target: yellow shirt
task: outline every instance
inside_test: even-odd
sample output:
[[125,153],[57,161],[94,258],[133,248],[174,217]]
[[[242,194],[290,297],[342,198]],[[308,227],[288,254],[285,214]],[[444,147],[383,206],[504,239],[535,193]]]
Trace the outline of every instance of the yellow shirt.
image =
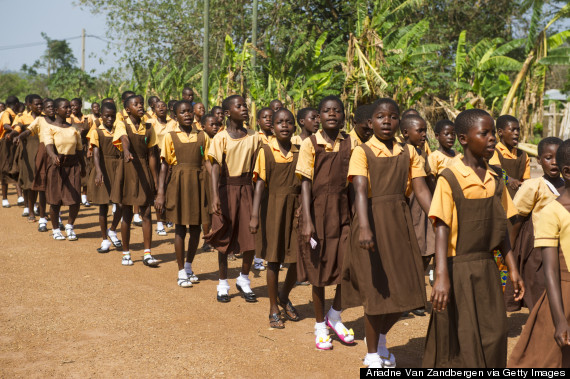
[[[147,135],[147,132],[145,124],[141,122],[137,130],[130,119],[131,118],[127,118],[123,121],[115,122],[114,129],[113,140],[113,144],[122,152],[122,146],[121,137],[127,135],[127,127],[130,127],[133,134],[142,135]],[[151,126],[147,141],[147,147],[150,148],[156,145],[157,141],[156,134],[153,128]]]
[[356,132],[355,128],[354,128],[349,132],[351,133],[348,133],[351,137],[352,138],[356,140],[358,145],[362,144],[362,142],[360,138]]
[[157,147],[161,148],[165,135],[174,130],[177,125],[177,122],[173,120],[168,121],[164,124],[157,119],[153,118],[149,119],[148,123],[150,123],[154,129],[156,135],[157,141]]
[[30,130],[32,136],[39,136],[39,142],[45,144],[43,138],[43,131],[47,129],[49,126],[49,124],[45,118],[45,117],[40,116],[35,118],[33,122],[28,126],[27,130]]
[[52,144],[56,149],[58,154],[69,155],[73,155],[82,150],[82,145],[80,133],[77,129],[71,126],[65,127],[61,127],[46,123],[47,127],[42,130],[44,142],[46,146]]
[[[160,156],[167,164],[172,165],[178,165],[175,149],[171,134],[167,133],[163,138],[161,146],[159,145],[161,151]],[[181,143],[196,143],[198,140],[198,133],[187,133],[181,129],[178,123],[172,120],[173,124],[172,131],[176,132],[178,138],[179,138]],[[210,145],[210,139],[206,133],[204,133],[204,143],[205,145],[203,153],[202,151],[203,160],[205,161],[208,159],[206,153]]]
[[200,121],[194,120],[193,123],[193,127],[194,127],[198,130],[203,130],[203,128]]
[[[97,118],[98,119],[95,115],[91,114],[90,113],[87,117],[87,118],[89,129],[93,128],[93,127],[96,123]],[[102,123],[102,121],[103,120],[99,119],[99,123]]]
[[101,123],[98,127],[96,126],[92,127],[89,131],[87,135],[87,138],[89,142],[89,149],[92,150],[94,146],[95,147],[100,147],[99,140],[99,134],[97,133],[97,129],[101,130],[102,131],[104,136],[109,137],[113,137],[113,129],[110,133],[102,123]]
[[[366,154],[363,147],[359,146],[355,148],[350,160],[348,174],[348,181],[352,182],[354,176],[366,176],[368,179],[368,196],[370,197],[372,192],[369,169]],[[406,189],[406,196],[410,195],[412,191],[411,182],[413,178],[426,176],[425,169],[420,156],[413,146],[406,144],[404,148],[408,148],[410,157],[410,161],[408,179]],[[373,135],[365,144],[370,148],[376,157],[392,157],[400,155],[404,152],[403,148],[399,143],[394,143],[392,152],[388,149],[384,143]]]
[[245,173],[251,172],[252,168],[252,160],[255,153],[262,143],[260,135],[254,129],[246,129],[247,133],[245,137],[234,139],[228,134],[227,129],[215,135],[208,150],[209,159],[213,162],[216,162],[221,165],[224,153],[226,156],[226,163],[228,170],[230,176],[239,176]]
[[570,214],[566,208],[558,201],[553,201],[545,206],[541,213],[537,223],[535,225],[535,247],[559,247],[562,251],[567,264],[570,264]]
[[[311,180],[313,179],[315,154],[315,150],[310,138],[306,138],[301,144],[295,174],[300,178],[305,177]],[[343,135],[339,132],[333,145],[327,142],[323,136],[323,131],[319,130],[315,134],[317,144],[323,146],[327,152],[338,152],[340,148],[340,142],[344,139]],[[351,153],[357,145],[357,141],[351,137]]]
[[431,174],[436,175],[434,176],[440,175],[443,170],[451,165],[457,159],[463,159],[463,154],[456,152],[456,155],[454,157],[450,157],[438,150],[437,150],[428,155],[428,163],[431,170]]
[[554,194],[550,189],[546,183],[544,177],[537,178],[529,179],[524,181],[516,194],[513,201],[518,211],[518,214],[522,216],[528,216],[532,211],[532,216],[533,224],[536,225],[540,212],[544,209],[546,205],[556,199],[559,195]]
[[272,140],[274,139],[274,135],[270,135],[268,138],[262,131],[260,131],[258,132],[262,140],[263,144],[267,144]]
[[2,114],[0,118],[0,139],[4,138],[5,132],[4,125],[7,124],[11,126],[16,117],[16,113],[10,108],[6,108],[6,109]]
[[88,120],[88,116],[87,116],[83,114],[82,115],[80,118],[76,116],[73,114],[72,113],[70,117],[67,121],[70,123],[74,124],[78,124],[82,123],[86,120]]
[[[457,211],[455,203],[453,199],[451,187],[445,178],[440,176],[434,193],[429,213],[429,217],[433,219],[437,218],[444,222],[450,229],[447,257],[456,256],[456,249],[458,232],[457,217]],[[497,175],[494,171],[487,166],[487,170],[483,181],[482,182],[472,168],[466,166],[461,159],[457,159],[450,167],[464,193],[465,198],[470,199],[474,199],[487,198],[493,196],[495,192],[495,179]],[[499,183],[503,187],[501,202],[508,218],[515,216],[518,212],[509,195],[502,178],[499,178]]]
[[[424,149],[423,149],[427,154],[428,156],[433,153],[432,152],[429,146],[429,145],[427,138],[424,145]],[[399,135],[394,137],[396,141],[401,143],[404,142],[402,135]]]
[[[287,154],[288,155],[283,155],[278,142],[276,138],[271,138],[268,144],[270,147],[274,158],[277,163],[286,163],[293,162],[294,158],[294,154],[300,150],[292,143],[291,148]],[[266,182],[266,168],[265,149],[261,148],[256,160],[253,173],[253,181],[256,182],[258,178]]]
[[141,120],[141,121],[145,123],[150,122],[152,122],[153,119],[156,119],[156,114],[155,116],[154,112],[150,111],[151,112],[145,112]]
[[116,119],[115,123],[119,122],[120,121],[124,121],[124,120],[129,118],[129,117],[126,110],[125,109],[121,110],[123,111],[117,112],[116,117]]
[[[496,148],[499,152],[495,151],[493,157],[489,160],[489,164],[494,165],[501,167],[501,163],[498,155],[500,152],[505,159],[517,159],[517,148],[515,148],[510,152],[503,143],[499,142],[496,146]],[[527,153],[526,157],[525,170],[522,179],[525,180],[530,179],[530,159]]]
[[24,111],[23,113],[17,115],[14,120],[12,124],[12,128],[19,133],[21,133],[24,126],[29,126],[35,119],[31,112]]
[[303,140],[300,135],[294,135],[291,139],[291,143],[300,146],[303,141]]

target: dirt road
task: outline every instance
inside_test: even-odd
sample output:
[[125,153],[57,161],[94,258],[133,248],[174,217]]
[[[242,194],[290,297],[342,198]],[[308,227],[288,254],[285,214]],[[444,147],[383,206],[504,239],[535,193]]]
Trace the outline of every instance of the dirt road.
[[[83,208],[76,223],[77,242],[54,241],[49,233],[37,233],[37,224],[30,224],[20,216],[22,208],[0,209],[0,258],[3,268],[0,272],[0,323],[0,377],[156,377],[201,376],[264,377],[276,375],[283,377],[355,377],[366,352],[361,308],[347,310],[343,315],[346,325],[355,331],[356,343],[350,346],[342,345],[335,335],[333,351],[317,351],[314,346],[312,308],[309,286],[299,286],[292,291],[291,299],[304,318],[298,323],[287,322],[284,330],[270,329],[268,325],[268,303],[264,272],[252,274],[252,287],[259,297],[259,303],[249,304],[236,294],[235,281],[239,271],[239,261],[230,262],[231,303],[225,304],[216,303],[217,261],[215,253],[198,253],[193,266],[202,282],[189,289],[178,288],[172,230],[167,237],[153,236],[153,254],[163,262],[158,269],[147,268],[142,263],[142,233],[140,228],[133,227],[133,267],[121,267],[121,252],[98,254],[96,250],[100,243],[97,222],[97,207]],[[388,335],[388,344],[400,367],[420,366],[429,316],[402,318]],[[524,311],[509,315],[509,352],[513,346],[528,315]],[[328,307],[333,294],[332,289],[327,289]],[[11,193],[10,200],[15,203],[15,196]]]

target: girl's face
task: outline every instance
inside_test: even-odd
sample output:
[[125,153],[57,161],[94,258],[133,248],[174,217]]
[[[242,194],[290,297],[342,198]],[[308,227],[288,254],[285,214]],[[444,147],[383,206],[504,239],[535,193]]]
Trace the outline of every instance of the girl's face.
[[308,132],[312,134],[316,133],[319,129],[320,121],[318,112],[314,111],[308,111],[304,118],[299,120],[301,127],[308,131]]
[[294,118],[290,112],[284,111],[280,112],[278,111],[275,115],[273,123],[273,128],[276,139],[280,142],[286,142],[290,141],[293,134],[295,130],[295,122]]
[[181,104],[176,111],[176,118],[178,122],[181,126],[187,127],[191,127],[194,119],[194,113],[193,108],[191,105],[187,104]]
[[216,109],[216,110],[213,114],[218,120],[220,123],[221,124],[223,122],[224,114],[222,110],[220,109]]
[[70,103],[71,107],[71,111],[73,115],[78,116],[81,114],[81,103],[80,103],[77,101],[73,101]]
[[62,101],[59,105],[59,106],[55,111],[57,116],[62,117],[60,118],[65,119],[71,116],[71,107],[70,102],[66,100],[67,101]]
[[31,104],[30,109],[31,107],[31,110],[34,114],[39,115],[42,113],[43,107],[43,103],[41,99],[35,99]]
[[208,117],[206,120],[205,124],[203,126],[204,130],[208,135],[212,139],[218,132],[221,127],[221,124],[216,117]]
[[334,100],[327,100],[322,106],[319,112],[320,120],[324,131],[325,130],[340,130],[344,125],[344,114],[342,105],[338,101]]
[[443,148],[450,149],[452,148],[455,142],[456,138],[455,131],[454,127],[450,125],[445,125],[442,129],[440,133],[436,134],[436,138],[438,139],[439,143]]
[[373,131],[368,122],[362,122],[364,123],[355,124],[354,127],[358,136],[361,137],[362,141],[365,142],[369,140],[373,133]]
[[226,116],[232,120],[238,122],[244,122],[249,119],[248,109],[245,100],[241,97],[234,98],[231,102],[229,106],[229,110],[226,112]]
[[144,114],[144,105],[142,99],[139,97],[133,97],[129,102],[126,109],[128,114],[140,119]]
[[94,103],[91,108],[92,109],[92,113],[95,115],[99,115],[100,113],[100,105],[98,103]]
[[205,114],[205,108],[203,104],[202,103],[198,103],[194,105],[194,113],[198,120]]
[[465,135],[460,133],[459,140],[464,149],[470,151],[476,157],[481,157],[488,160],[492,157],[495,151],[496,142],[495,133],[494,120],[489,116],[484,116],[476,120],[473,126],[470,127]]
[[519,138],[520,132],[520,127],[518,123],[508,122],[504,129],[498,129],[498,134],[501,141],[510,146],[515,147],[518,145]]
[[53,101],[49,101],[45,103],[44,104],[44,113],[49,117],[54,117],[55,115],[54,103]]
[[399,127],[399,111],[392,103],[382,103],[374,110],[372,119],[371,120],[371,126],[375,135],[378,139],[386,141],[392,139]]
[[410,144],[423,149],[426,141],[427,130],[427,126],[424,120],[414,120],[412,122],[408,121],[409,124],[407,130],[405,130],[404,136],[406,137]]
[[116,112],[111,109],[106,108],[102,113],[101,116],[102,121],[104,125],[107,129],[112,129],[113,126],[116,119]]
[[556,161],[556,153],[559,147],[559,146],[554,144],[550,144],[545,146],[542,154],[539,158],[539,163],[542,167],[544,174],[552,178],[558,178],[560,175],[560,171]]
[[162,102],[163,101],[159,101],[155,103],[154,110],[157,116],[161,118],[162,118],[166,117],[167,113],[167,107],[166,103]]
[[273,111],[268,109],[261,112],[257,121],[257,123],[262,131],[267,134],[268,133],[272,131],[272,123]]

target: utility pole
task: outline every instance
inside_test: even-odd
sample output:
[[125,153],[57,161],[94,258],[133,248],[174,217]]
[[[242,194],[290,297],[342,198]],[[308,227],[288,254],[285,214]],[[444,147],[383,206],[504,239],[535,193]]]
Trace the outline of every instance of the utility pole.
[[203,19],[204,17],[204,31],[203,54],[203,60],[202,93],[202,102],[206,110],[208,109],[208,97],[209,91],[208,87],[209,69],[209,39],[210,35],[209,30],[209,0],[204,0]]
[[253,68],[255,71],[256,61],[256,56],[257,54],[255,49],[257,46],[257,31],[258,9],[258,0],[253,0],[253,7],[252,38],[252,48],[253,46],[252,63]]
[[83,27],[82,32],[82,57],[81,70],[84,71],[85,71],[85,30]]

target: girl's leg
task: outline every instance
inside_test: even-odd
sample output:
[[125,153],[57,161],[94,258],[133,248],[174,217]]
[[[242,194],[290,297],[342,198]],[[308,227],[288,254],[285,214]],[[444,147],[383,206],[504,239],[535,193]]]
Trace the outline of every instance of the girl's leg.
[[75,205],[70,205],[69,207],[68,224],[73,225],[74,225],[80,208],[80,204],[73,204]]
[[220,302],[225,303],[230,301],[229,295],[229,291],[230,287],[227,279],[228,261],[228,255],[218,252],[219,276],[219,283],[217,287],[217,301]]
[[60,205],[56,205],[50,204],[50,217],[52,225],[52,229],[55,230],[59,230],[59,221]]
[[109,208],[107,204],[103,205],[99,205],[99,223],[101,234],[101,235],[103,241],[107,241],[107,220],[108,208]]
[[123,247],[123,254],[130,253],[130,228],[133,216],[133,207],[129,205],[122,205],[122,214],[121,231]]
[[270,310],[269,314],[271,315],[275,313],[280,313],[277,305],[278,287],[278,280],[280,265],[279,263],[272,262],[268,262],[267,267],[267,283],[268,293],[270,304]]
[[113,217],[112,223],[109,231],[116,232],[117,226],[118,226],[120,221],[121,221],[122,215],[122,209],[120,204],[116,204],[116,208]]
[[325,319],[324,308],[324,287],[312,286],[312,295],[314,306],[315,314],[315,318],[317,323],[324,323]]
[[[286,307],[289,301],[289,295],[292,289],[295,285],[297,280],[297,276],[296,263],[292,263],[289,267],[287,273],[284,283],[279,294],[279,301],[282,306]],[[298,319],[298,314],[297,317],[293,317]],[[286,309],[287,312],[287,307]]]
[[346,328],[342,322],[341,317],[341,286],[340,284],[336,286],[335,298],[334,296],[333,304],[327,313],[326,319],[329,326],[333,328],[338,337],[345,343],[354,343],[354,335],[353,331]]
[[381,319],[379,332],[384,335],[386,335],[393,326],[399,319],[401,317],[401,313],[396,313],[392,314],[382,315]]
[[41,220],[46,218],[46,198],[45,193],[44,191],[40,191],[38,192],[39,202],[39,212]]
[[1,184],[2,188],[2,199],[7,201],[8,188],[8,184],[4,179]]
[[151,209],[151,205],[139,206],[139,211],[141,214],[143,221],[142,230],[143,228],[143,241],[145,252],[150,252],[152,240],[152,224]]
[[192,267],[192,264],[196,254],[200,240],[201,229],[199,225],[190,225],[189,230],[190,236],[188,244],[188,250],[186,258],[186,262],[184,266],[187,273],[193,282],[197,282],[198,278],[194,274]]
[[225,254],[218,252],[219,273],[219,279],[222,280],[227,280],[227,273],[228,267],[227,258],[227,254]]
[[332,309],[339,312],[342,310],[341,303],[341,286],[339,283],[336,287],[335,296],[333,302]]
[[251,269],[251,266],[254,258],[255,252],[256,251],[253,250],[244,252],[243,253],[242,268],[241,273],[246,276],[248,276]]
[[184,259],[185,247],[184,249],[186,233],[187,229],[185,225],[175,224],[175,243],[174,241],[175,248],[175,252],[179,271],[184,269]]
[[19,201],[22,197],[23,199],[23,191],[19,183],[17,183],[15,185],[16,187],[18,198]]
[[382,315],[371,315],[365,314],[365,331],[366,341],[368,353],[377,353],[380,331],[382,320]]

